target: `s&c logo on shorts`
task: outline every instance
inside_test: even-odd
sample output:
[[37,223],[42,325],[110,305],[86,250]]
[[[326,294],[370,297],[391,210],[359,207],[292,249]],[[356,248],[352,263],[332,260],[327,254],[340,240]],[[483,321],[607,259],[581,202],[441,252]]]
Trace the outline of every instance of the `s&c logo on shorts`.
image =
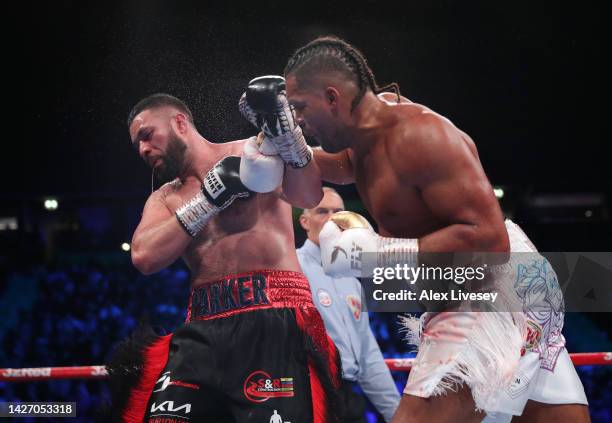
[[266,372],[259,370],[250,374],[245,381],[244,386],[244,394],[247,399],[255,403],[264,402],[271,398],[288,397],[294,397],[293,378],[284,377],[278,378],[273,378]]

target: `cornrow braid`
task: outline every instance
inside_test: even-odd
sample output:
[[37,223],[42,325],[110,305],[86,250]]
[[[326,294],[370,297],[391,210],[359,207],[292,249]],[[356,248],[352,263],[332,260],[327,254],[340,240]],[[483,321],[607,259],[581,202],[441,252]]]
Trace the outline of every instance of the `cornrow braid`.
[[377,94],[389,89],[393,90],[397,96],[398,104],[401,100],[399,86],[396,82],[380,87],[378,86],[373,73],[362,53],[347,42],[335,36],[323,36],[315,39],[299,49],[291,56],[284,70],[284,75],[295,74],[298,80],[317,73],[322,70],[332,70],[339,71],[356,80],[359,89],[358,93],[351,103],[351,111],[356,108],[368,89]]

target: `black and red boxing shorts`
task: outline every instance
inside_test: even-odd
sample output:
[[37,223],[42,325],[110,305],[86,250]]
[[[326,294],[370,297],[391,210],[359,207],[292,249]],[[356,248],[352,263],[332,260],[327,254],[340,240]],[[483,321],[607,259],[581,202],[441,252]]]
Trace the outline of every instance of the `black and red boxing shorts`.
[[265,422],[320,423],[341,421],[339,396],[340,376],[340,363],[337,350],[327,335],[321,318],[312,301],[310,288],[306,277],[299,272],[265,270],[227,276],[192,289],[187,322],[171,335],[159,338],[144,349],[143,370],[139,375],[138,388],[132,390],[121,414],[123,421],[144,421],[150,423],[216,422]]

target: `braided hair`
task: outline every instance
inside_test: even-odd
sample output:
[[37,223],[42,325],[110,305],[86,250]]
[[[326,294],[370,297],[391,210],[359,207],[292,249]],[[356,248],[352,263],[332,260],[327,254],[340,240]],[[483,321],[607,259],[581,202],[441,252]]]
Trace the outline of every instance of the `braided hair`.
[[377,85],[374,75],[362,53],[350,44],[335,36],[319,37],[297,50],[290,58],[284,70],[285,77],[291,74],[295,75],[298,81],[303,81],[323,71],[335,71],[356,82],[359,90],[351,105],[351,111],[356,108],[368,89],[370,89],[376,94],[390,89],[394,91],[397,96],[398,104],[400,100],[400,92],[398,83],[391,83],[381,87]]

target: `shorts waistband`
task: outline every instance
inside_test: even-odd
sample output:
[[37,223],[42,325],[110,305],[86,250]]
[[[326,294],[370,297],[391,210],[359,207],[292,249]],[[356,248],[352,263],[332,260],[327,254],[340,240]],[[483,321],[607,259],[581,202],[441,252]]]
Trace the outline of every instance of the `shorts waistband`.
[[309,284],[305,276],[300,272],[277,270],[258,270],[236,274],[231,274],[215,280],[207,282],[193,289],[190,294],[187,321],[204,320],[227,317],[234,314],[246,312],[258,309],[275,308],[314,307]]

